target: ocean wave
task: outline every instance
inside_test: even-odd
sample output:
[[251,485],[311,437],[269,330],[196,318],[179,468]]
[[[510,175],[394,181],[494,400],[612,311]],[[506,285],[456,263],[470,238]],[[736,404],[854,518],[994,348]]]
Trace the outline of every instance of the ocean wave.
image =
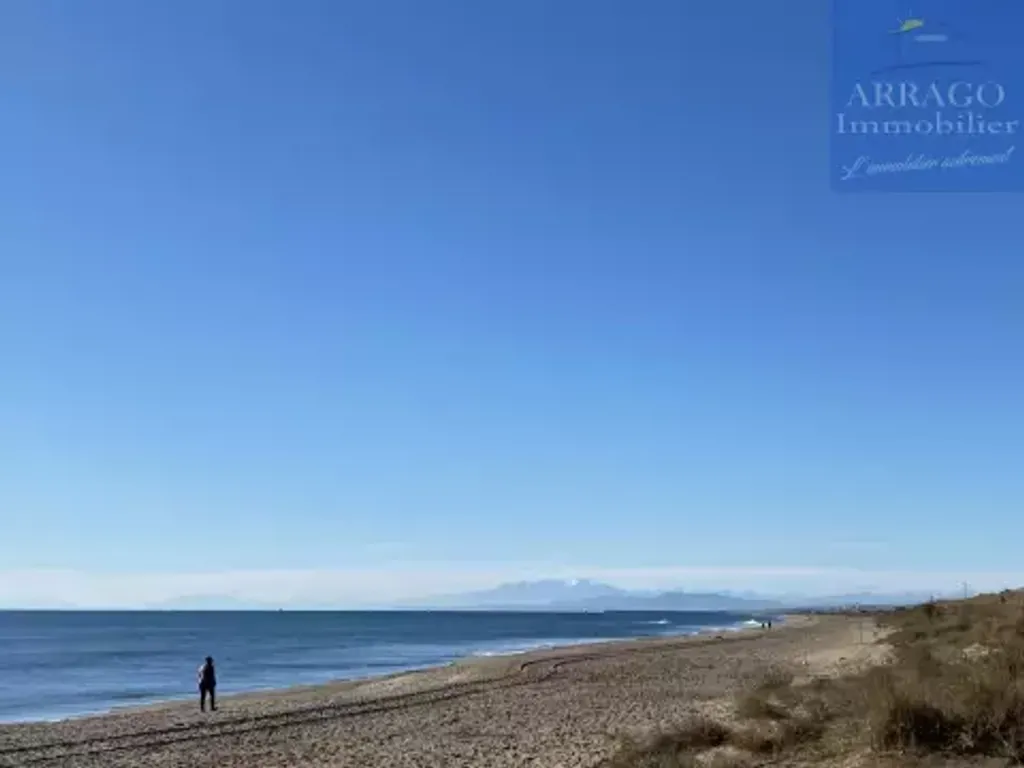
[[471,657],[480,657],[485,658],[509,656],[528,653],[534,651],[551,649],[557,646],[549,644],[537,644],[524,646],[517,648],[513,648],[497,650],[482,650],[471,653]]
[[539,651],[571,646],[620,641],[629,638],[617,637],[610,638],[570,638],[540,641],[529,641],[504,644],[470,651],[468,655],[472,657],[499,657],[516,655]]
[[743,622],[728,625],[710,626],[705,626],[695,630],[693,633],[698,635],[717,634],[736,632],[740,632],[748,629],[760,627],[761,621],[748,620]]
[[[471,657],[511,656],[567,646],[629,640],[645,637],[693,636],[730,633],[760,625],[749,615],[721,612],[680,612],[660,617],[653,613],[610,612],[601,614],[459,613],[444,614],[408,612],[382,613],[249,613],[217,614],[209,636],[198,647],[194,615],[157,612],[106,616],[90,613],[20,617],[16,626],[0,611],[0,643],[7,651],[0,658],[0,721],[67,718],[158,700],[167,701],[193,697],[195,662],[212,648],[220,667],[224,695],[357,679],[427,668]],[[111,653],[120,647],[129,653]]]

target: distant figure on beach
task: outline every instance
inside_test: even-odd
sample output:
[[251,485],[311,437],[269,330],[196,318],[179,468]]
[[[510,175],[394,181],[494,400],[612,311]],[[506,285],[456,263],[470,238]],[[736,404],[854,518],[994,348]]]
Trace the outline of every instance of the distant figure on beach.
[[772,622],[770,619],[767,623],[767,628],[770,630],[772,627]]
[[205,711],[205,705],[207,696],[209,696],[211,711],[216,711],[215,695],[216,683],[216,674],[212,657],[206,656],[204,663],[198,668],[198,684],[200,696],[200,703],[201,711]]

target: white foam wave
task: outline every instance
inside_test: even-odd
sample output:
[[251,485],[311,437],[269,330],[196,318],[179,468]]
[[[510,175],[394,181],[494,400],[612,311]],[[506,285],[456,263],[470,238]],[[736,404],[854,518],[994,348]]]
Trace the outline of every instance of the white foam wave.
[[484,649],[478,649],[469,654],[474,657],[497,657],[518,655],[543,650],[548,650],[561,647],[610,642],[629,638],[565,638],[540,642],[510,643]]

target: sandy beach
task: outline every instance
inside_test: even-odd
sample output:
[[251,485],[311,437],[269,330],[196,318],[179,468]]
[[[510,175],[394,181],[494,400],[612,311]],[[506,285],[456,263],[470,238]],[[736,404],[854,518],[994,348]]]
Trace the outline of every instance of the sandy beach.
[[733,696],[775,666],[786,666],[800,675],[823,675],[878,660],[881,647],[873,643],[874,627],[868,618],[832,617],[793,617],[770,631],[755,630],[691,638],[670,638],[579,646],[498,658],[469,660],[439,668],[378,679],[223,698],[217,713],[200,714],[196,701],[181,702],[59,722],[0,726],[0,766],[70,766],[86,768],[306,768],[385,766],[397,768],[513,768],[578,768],[597,765],[614,750],[618,736],[643,733],[699,712],[721,713],[730,707]]

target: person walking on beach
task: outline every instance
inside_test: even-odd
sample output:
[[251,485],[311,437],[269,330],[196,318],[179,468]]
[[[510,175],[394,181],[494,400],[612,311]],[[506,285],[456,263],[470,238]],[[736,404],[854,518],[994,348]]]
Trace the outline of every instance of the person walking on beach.
[[200,696],[200,703],[201,711],[205,712],[205,706],[207,695],[209,696],[211,711],[216,711],[215,695],[216,681],[216,674],[212,657],[207,656],[203,664],[198,668],[198,684]]

